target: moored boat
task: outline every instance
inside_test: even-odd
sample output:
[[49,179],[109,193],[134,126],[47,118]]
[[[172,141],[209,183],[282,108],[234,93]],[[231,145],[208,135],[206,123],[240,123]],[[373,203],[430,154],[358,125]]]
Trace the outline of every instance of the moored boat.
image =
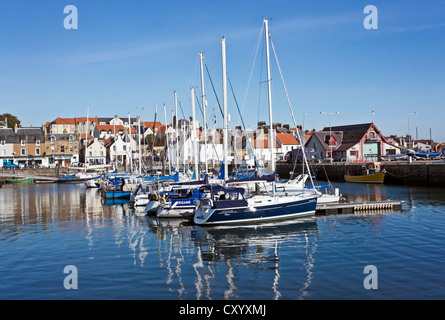
[[367,166],[362,167],[362,175],[344,175],[345,182],[360,183],[383,184],[386,173],[385,169],[381,170],[379,162],[369,163]]
[[195,210],[194,223],[200,225],[235,224],[278,220],[315,215],[317,200],[316,196],[307,197],[295,194],[284,197],[280,197],[267,195],[251,196],[245,194],[245,189],[241,188],[229,188],[221,186],[215,186],[209,185],[200,188],[200,192],[207,193],[207,197],[201,200],[199,207]]
[[34,178],[22,178],[20,179],[6,179],[5,182],[8,183],[27,183],[34,182]]

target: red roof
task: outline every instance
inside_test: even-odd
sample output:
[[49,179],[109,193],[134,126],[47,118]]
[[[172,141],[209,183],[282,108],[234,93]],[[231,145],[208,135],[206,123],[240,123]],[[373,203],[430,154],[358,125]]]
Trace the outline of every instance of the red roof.
[[52,124],[63,125],[75,125],[75,123],[74,118],[61,118],[59,117],[53,121]]
[[[79,136],[83,139],[85,139],[86,134],[84,132],[83,134],[79,134]],[[88,139],[94,139],[94,137],[92,135],[88,134]]]
[[[100,134],[101,130],[102,131],[110,132],[114,134],[114,132],[119,133],[119,131],[121,131],[125,132],[127,128],[122,125],[98,125],[96,126]],[[131,133],[136,134],[137,132],[137,128],[133,127],[131,127]]]
[[[74,117],[75,124],[82,123],[83,123],[83,124],[87,122],[87,117],[76,117],[75,119]],[[88,120],[89,123],[98,123],[98,121],[97,117],[89,117]]]
[[[154,124],[154,122],[143,121],[142,123],[141,121],[141,125],[147,128],[148,127],[149,127],[153,128]],[[156,128],[160,128],[162,125],[162,123],[157,121],[156,124]]]
[[281,144],[288,145],[299,145],[299,143],[298,141],[292,134],[288,133],[278,133],[277,132],[276,137],[281,143]]

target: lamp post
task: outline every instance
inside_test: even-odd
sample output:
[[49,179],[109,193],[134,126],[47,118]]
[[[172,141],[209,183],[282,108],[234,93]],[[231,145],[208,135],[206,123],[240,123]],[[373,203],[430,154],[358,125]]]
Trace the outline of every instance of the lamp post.
[[331,139],[331,115],[335,115],[340,113],[338,112],[329,113],[325,112],[320,112],[320,114],[327,114],[329,117],[329,127],[330,129],[329,134],[329,138],[330,154],[330,160],[331,164],[333,162],[332,153],[332,146],[330,141]]
[[417,112],[413,112],[415,113],[409,113],[408,116],[408,133],[409,139],[408,148],[409,150],[411,146],[412,149],[411,142],[410,126],[410,116],[413,115],[417,115]]

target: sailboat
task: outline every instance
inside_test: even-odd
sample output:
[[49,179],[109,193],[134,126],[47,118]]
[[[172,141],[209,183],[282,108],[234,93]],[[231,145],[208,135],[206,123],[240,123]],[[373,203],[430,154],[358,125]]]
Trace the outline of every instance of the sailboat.
[[[194,216],[194,223],[199,225],[220,224],[236,224],[275,220],[315,215],[317,201],[316,194],[303,196],[296,193],[291,195],[281,196],[275,196],[275,181],[272,181],[272,194],[260,195],[249,195],[244,188],[233,188],[217,185],[207,185],[200,188],[200,193],[207,195],[202,198]],[[271,164],[272,174],[275,170],[275,163],[273,147],[272,143],[274,140],[272,116],[272,98],[271,94],[269,52],[269,39],[268,20],[264,20],[264,24],[266,40],[267,75],[270,130],[271,134],[269,135],[271,152]],[[221,38],[222,50],[223,88],[224,122],[224,165],[225,175],[224,180],[227,181],[227,139],[228,135],[227,110],[227,95],[225,41],[224,37]]]

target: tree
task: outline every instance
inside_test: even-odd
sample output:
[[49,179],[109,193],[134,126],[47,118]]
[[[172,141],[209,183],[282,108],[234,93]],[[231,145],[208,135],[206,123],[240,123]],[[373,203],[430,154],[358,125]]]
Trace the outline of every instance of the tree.
[[0,116],[0,121],[5,121],[6,118],[7,120],[7,124],[8,128],[14,128],[17,123],[18,128],[19,127],[21,126],[21,121],[15,116],[9,113],[5,113],[1,115]]

